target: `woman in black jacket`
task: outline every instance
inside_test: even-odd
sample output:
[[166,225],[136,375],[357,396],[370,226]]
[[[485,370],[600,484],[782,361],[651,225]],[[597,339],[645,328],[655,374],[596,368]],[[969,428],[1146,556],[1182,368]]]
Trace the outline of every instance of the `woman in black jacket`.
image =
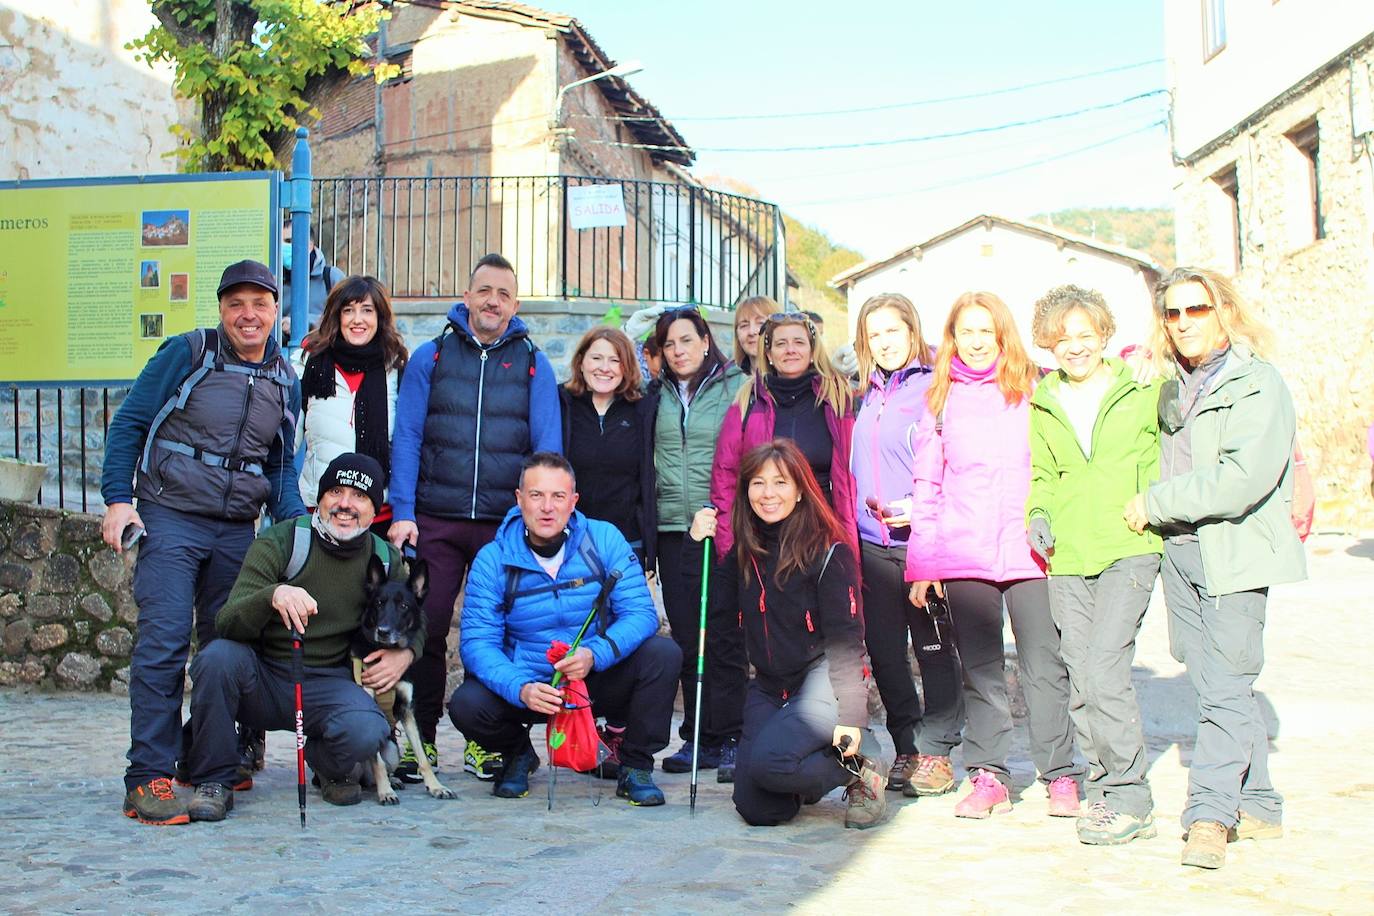
[[[803,802],[812,803],[833,789],[844,785],[849,802],[845,826],[862,828],[876,825],[885,811],[886,766],[879,760],[877,740],[868,728],[867,686],[857,564],[846,535],[797,446],[788,439],[774,439],[747,452],[741,461],[733,518],[736,542],[711,588],[707,666],[713,657],[711,636],[742,623],[749,659],[757,672],[748,689],[734,777],[733,802],[744,820],[753,825],[776,825],[794,818]],[[696,545],[716,532],[715,509],[704,508],[695,515],[689,543]],[[701,547],[689,569],[699,576]]]
[[587,517],[611,522],[625,535],[650,576],[655,567],[657,531],[656,486],[653,446],[657,399],[643,397],[641,373],[630,339],[619,329],[602,326],[586,331],[572,355],[570,380],[559,387],[563,433],[563,452],[575,470],[579,509]]

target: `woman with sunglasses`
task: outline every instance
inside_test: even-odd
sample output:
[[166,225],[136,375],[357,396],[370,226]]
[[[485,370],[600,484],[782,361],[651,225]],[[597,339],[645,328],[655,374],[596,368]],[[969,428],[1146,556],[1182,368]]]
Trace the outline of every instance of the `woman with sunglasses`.
[[1198,696],[1199,723],[1182,823],[1187,833],[1181,864],[1211,869],[1224,865],[1227,837],[1266,839],[1282,836],[1282,798],[1271,783],[1267,762],[1269,736],[1253,687],[1263,665],[1263,629],[1269,587],[1306,578],[1305,555],[1290,519],[1294,473],[1295,409],[1287,386],[1265,354],[1271,351],[1271,336],[1228,280],[1209,270],[1177,268],[1157,285],[1153,351],[1168,379],[1160,396],[1161,450],[1160,480],[1125,505],[1125,521],[1136,532],[1152,526],[1165,536],[1162,581],[1169,618],[1171,653],[1184,664]]
[[[948,617],[938,623],[935,617],[945,606],[917,609],[910,603],[903,575],[909,538],[913,455],[920,429],[933,361],[930,347],[924,342],[918,313],[910,300],[900,294],[880,294],[865,301],[857,317],[854,348],[859,368],[861,405],[854,426],[850,464],[856,484],[855,513],[859,532],[866,640],[875,680],[886,712],[886,725],[896,750],[887,788],[913,796],[941,795],[953,790],[955,783],[950,753],[959,742],[964,719],[960,669]],[[924,717],[908,659],[908,646],[913,646],[919,665],[925,705]]]
[[754,373],[758,337],[764,323],[769,315],[780,311],[778,304],[768,296],[755,296],[743,300],[735,309],[734,361],[746,375]]
[[[699,629],[699,595],[685,584],[683,553],[684,543],[694,515],[710,497],[712,463],[723,418],[744,379],[743,373],[721,353],[704,318],[695,307],[667,310],[658,318],[654,332],[662,360],[662,375],[651,384],[646,396],[657,400],[654,440],[658,534],[659,582],[671,633],[684,654],[680,680],[684,701],[684,720],[679,733],[684,744],[662,763],[666,773],[688,772],[692,765],[697,653]],[[710,769],[719,765],[724,739],[738,731],[737,723],[724,723],[724,732],[717,731],[709,704],[701,711],[702,745],[698,752],[699,767]],[[736,680],[744,681],[742,658],[720,659]],[[733,767],[733,746],[729,747],[727,764]]]
[[1077,823],[1078,840],[1088,845],[1117,845],[1156,835],[1140,711],[1130,676],[1136,639],[1159,569],[1161,544],[1155,533],[1131,531],[1116,508],[1157,479],[1159,450],[1156,412],[1159,384],[1137,384],[1127,363],[1102,356],[1116,325],[1101,293],[1067,284],[1050,291],[1036,303],[1032,328],[1036,344],[1052,352],[1061,368],[1041,381],[1031,399],[1031,486],[1026,511],[1031,547],[1048,566],[1050,609],[1061,634],[1061,651],[1070,679],[1070,715],[1090,772],[1085,787],[1089,809]]
[[1004,670],[1003,605],[1009,614],[1016,645],[1020,681],[1029,711],[1030,751],[1041,780],[1048,785],[1050,816],[1076,817],[1080,811],[1078,785],[1083,770],[1075,763],[1068,676],[1060,651],[1060,638],[1051,616],[1044,567],[1028,546],[1025,512],[1031,477],[1029,403],[1038,374],[1025,350],[1008,307],[994,293],[971,292],[956,299],[944,328],[916,446],[906,580],[913,582],[909,598],[919,608],[926,607],[928,588],[948,599],[963,673],[966,716],[962,750],[973,790],[955,806],[955,816],[977,818],[1011,810],[1009,756],[1012,722]]
[[[794,819],[803,803],[814,803],[834,788],[845,786],[848,805],[844,826],[861,829],[877,825],[885,810],[884,786],[887,776],[868,718],[862,615],[858,606],[858,570],[847,534],[811,472],[810,463],[793,441],[779,437],[750,450],[741,458],[732,513],[737,540],[712,580],[707,658],[716,654],[719,642],[740,620],[755,676],[748,686],[734,778],[733,801],[740,816],[750,825],[773,826]],[[709,506],[697,512],[690,533],[697,560],[688,568],[699,569],[701,540],[718,536],[721,513]]]

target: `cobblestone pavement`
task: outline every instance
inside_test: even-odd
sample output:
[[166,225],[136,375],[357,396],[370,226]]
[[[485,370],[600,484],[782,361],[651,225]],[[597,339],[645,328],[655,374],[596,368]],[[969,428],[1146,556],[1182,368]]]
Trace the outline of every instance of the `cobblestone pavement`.
[[893,794],[890,821],[873,831],[844,831],[838,791],[783,828],[746,828],[733,813],[726,790],[706,774],[695,819],[687,814],[688,777],[659,774],[670,804],[659,809],[634,809],[613,797],[613,784],[562,775],[552,813],[546,807],[547,769],[541,768],[526,800],[499,800],[461,770],[461,743],[447,723],[441,727],[441,778],[458,791],[457,801],[436,801],[412,786],[397,807],[331,808],[312,793],[307,830],[298,828],[293,743],[285,733],[269,735],[268,766],[225,823],[168,828],[145,827],[120,816],[128,702],[119,696],[0,693],[0,911],[12,913],[97,912],[329,912],[400,906],[409,912],[688,912],[799,909],[805,912],[1030,911],[1196,912],[1226,907],[1275,912],[1368,912],[1374,897],[1368,854],[1374,821],[1374,778],[1352,750],[1374,747],[1371,611],[1374,607],[1374,541],[1328,536],[1310,543],[1311,582],[1276,590],[1270,603],[1267,668],[1259,684],[1274,715],[1273,778],[1288,800],[1284,840],[1231,845],[1227,868],[1214,872],[1180,868],[1177,820],[1184,798],[1194,699],[1166,644],[1165,616],[1158,598],[1146,620],[1136,670],[1150,744],[1160,837],[1109,850],[1077,844],[1072,821],[1047,818],[1044,792],[1032,783],[1023,724],[1018,722],[1014,771],[1023,791],[1013,813],[975,822],[952,817],[956,796],[908,802]]

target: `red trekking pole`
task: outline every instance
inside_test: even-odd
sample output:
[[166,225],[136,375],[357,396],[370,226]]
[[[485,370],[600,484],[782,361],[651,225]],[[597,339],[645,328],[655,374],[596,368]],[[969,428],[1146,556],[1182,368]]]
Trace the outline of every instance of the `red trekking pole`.
[[292,664],[294,684],[294,721],[298,770],[298,797],[301,828],[304,829],[306,824],[306,785],[304,748],[305,740],[303,725],[303,704],[302,695],[303,673],[303,659],[302,634],[293,628],[291,632],[292,644]]

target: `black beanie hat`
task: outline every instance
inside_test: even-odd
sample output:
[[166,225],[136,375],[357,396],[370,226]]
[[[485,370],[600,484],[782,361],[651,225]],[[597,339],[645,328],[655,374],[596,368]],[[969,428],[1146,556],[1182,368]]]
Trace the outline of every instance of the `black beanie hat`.
[[385,474],[379,463],[370,456],[354,452],[348,452],[340,455],[331,461],[319,482],[317,503],[328,490],[336,486],[348,486],[361,491],[371,500],[375,511],[380,511],[385,487]]

